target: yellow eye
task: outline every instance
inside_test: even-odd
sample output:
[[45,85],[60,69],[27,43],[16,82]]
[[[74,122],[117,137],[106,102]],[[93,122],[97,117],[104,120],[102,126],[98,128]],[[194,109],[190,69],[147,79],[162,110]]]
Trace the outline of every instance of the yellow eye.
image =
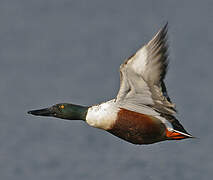
[[64,105],[61,105],[60,108],[63,109],[64,109]]

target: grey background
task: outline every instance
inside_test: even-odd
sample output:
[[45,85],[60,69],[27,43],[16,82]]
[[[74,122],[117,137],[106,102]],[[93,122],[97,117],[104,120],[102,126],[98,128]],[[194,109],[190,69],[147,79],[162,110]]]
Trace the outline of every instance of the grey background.
[[[201,1],[197,0],[179,1],[168,0],[164,1],[120,0],[75,0],[0,0],[0,96],[1,100],[0,111],[0,180],[37,180],[80,179],[84,180],[101,179],[120,179],[124,180],[135,179],[159,180],[168,179],[176,180],[181,179],[210,179],[213,174],[213,155],[212,114],[213,101],[212,71],[213,61],[212,57],[213,39],[213,1]],[[103,131],[89,127],[84,122],[76,121],[71,122],[31,116],[26,113],[28,110],[45,107],[60,102],[69,102],[87,105],[95,104],[115,97],[119,87],[119,74],[118,69],[123,60],[132,54],[151,37],[169,20],[170,66],[166,81],[170,96],[176,104],[179,111],[179,118],[186,129],[200,139],[171,142],[163,142],[147,146],[136,146],[123,141]]]

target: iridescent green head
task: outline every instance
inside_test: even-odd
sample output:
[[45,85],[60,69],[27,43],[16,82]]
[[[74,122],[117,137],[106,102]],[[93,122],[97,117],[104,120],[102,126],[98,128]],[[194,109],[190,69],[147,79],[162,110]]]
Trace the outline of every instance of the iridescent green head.
[[37,116],[47,116],[59,118],[71,120],[85,120],[87,115],[88,107],[86,107],[78,105],[71,104],[65,103],[62,103],[54,105],[53,106],[48,108],[36,110],[29,111],[28,113]]

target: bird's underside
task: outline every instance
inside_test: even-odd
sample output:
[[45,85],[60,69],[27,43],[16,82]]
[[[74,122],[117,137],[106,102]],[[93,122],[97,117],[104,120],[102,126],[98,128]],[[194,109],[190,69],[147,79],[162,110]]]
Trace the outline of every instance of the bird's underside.
[[136,144],[149,144],[161,141],[166,140],[166,127],[160,120],[153,116],[149,116],[144,114],[139,113],[130,111],[125,109],[121,109],[118,114],[118,117],[115,123],[112,127],[108,132],[109,132],[114,135],[131,143]]

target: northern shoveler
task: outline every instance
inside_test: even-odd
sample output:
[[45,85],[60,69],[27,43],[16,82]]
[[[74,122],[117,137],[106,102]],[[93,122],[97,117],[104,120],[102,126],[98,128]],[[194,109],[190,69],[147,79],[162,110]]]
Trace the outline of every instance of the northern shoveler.
[[168,65],[167,23],[151,40],[123,63],[120,67],[120,89],[116,98],[106,102],[88,107],[66,103],[57,104],[48,108],[30,111],[27,113],[38,116],[50,116],[70,120],[83,120],[91,126],[97,128],[103,129],[120,138],[134,144],[149,144],[167,140],[179,140],[193,137],[189,134],[175,117],[176,111],[175,106],[171,101],[168,95],[164,81],[163,81],[166,74]]

